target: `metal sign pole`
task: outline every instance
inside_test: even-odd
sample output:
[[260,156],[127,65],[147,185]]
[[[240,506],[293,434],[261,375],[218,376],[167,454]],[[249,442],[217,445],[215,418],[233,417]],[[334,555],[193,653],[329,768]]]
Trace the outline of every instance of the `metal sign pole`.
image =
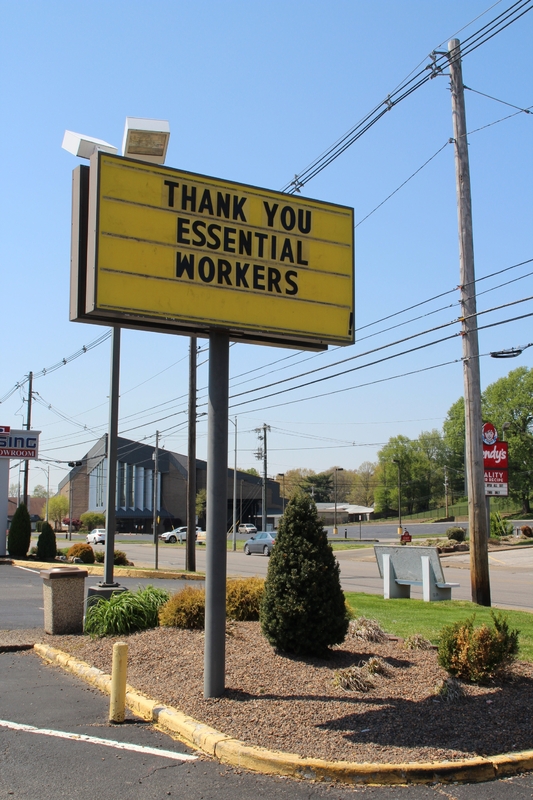
[[106,512],[106,530],[104,576],[104,586],[110,586],[119,585],[114,583],[114,553],[116,518],[116,499],[118,443],[119,378],[120,366],[120,340],[121,332],[120,327],[116,326],[112,330],[111,386],[110,391],[109,424],[109,429],[107,447],[107,489]]
[[204,677],[204,698],[223,695],[225,685],[225,646],[227,553],[226,548],[228,427],[229,345],[229,336],[223,333],[212,333],[210,337],[209,356],[209,382],[207,474],[206,575]]

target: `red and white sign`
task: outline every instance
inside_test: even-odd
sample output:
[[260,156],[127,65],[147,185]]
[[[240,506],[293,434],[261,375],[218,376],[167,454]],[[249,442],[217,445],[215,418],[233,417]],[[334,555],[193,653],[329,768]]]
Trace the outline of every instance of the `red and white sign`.
[[483,444],[483,461],[485,469],[508,469],[508,442],[498,442],[491,445]]
[[498,439],[497,431],[495,427],[492,423],[488,422],[483,425],[482,430],[482,438],[484,444],[491,445],[495,443]]
[[508,496],[508,444],[505,442],[496,442],[493,444],[483,444],[483,451],[484,474],[485,486],[485,496]]

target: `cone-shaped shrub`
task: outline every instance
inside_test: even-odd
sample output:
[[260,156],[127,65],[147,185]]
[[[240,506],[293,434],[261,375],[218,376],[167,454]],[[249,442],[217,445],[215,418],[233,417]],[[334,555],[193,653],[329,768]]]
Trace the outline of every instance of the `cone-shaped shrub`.
[[25,504],[21,503],[16,510],[13,516],[8,535],[8,550],[10,555],[14,558],[25,558],[29,550],[31,539],[31,522],[28,510]]
[[56,559],[57,551],[56,537],[52,527],[46,520],[42,525],[41,532],[38,538],[37,545],[37,559],[44,561]]
[[285,652],[304,655],[325,655],[329,647],[344,640],[347,631],[349,619],[344,596],[340,583],[340,570],[311,496],[302,492],[294,496],[280,522],[276,543],[272,550],[260,615],[261,626],[264,634],[271,644]]

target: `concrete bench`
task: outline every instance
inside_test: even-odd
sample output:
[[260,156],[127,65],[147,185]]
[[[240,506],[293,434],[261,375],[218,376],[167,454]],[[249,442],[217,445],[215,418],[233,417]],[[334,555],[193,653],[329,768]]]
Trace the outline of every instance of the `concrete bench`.
[[428,602],[451,599],[451,589],[460,585],[456,583],[449,583],[445,581],[437,547],[411,546],[375,545],[374,549],[380,575],[383,579],[383,587],[384,599],[397,598],[409,598],[411,586],[422,586],[423,600]]

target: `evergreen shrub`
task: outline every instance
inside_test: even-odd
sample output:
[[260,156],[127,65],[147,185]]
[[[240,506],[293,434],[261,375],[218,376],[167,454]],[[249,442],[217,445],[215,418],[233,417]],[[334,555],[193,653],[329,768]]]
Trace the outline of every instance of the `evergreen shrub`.
[[299,655],[323,656],[327,654],[329,647],[344,640],[348,627],[349,617],[340,583],[340,569],[327,538],[327,534],[318,516],[313,497],[298,491],[291,499],[279,526],[277,538],[271,554],[260,615],[262,631],[270,643],[282,651]]
[[[131,566],[131,563],[129,561],[125,552],[116,550],[114,552],[114,566]],[[96,563],[105,563],[105,550],[98,550],[94,551],[95,559]]]
[[228,618],[237,621],[255,621],[259,620],[260,607],[262,598],[264,593],[264,587],[265,583],[263,579],[256,577],[242,579],[230,580],[227,585],[226,598],[226,613]]
[[7,543],[9,555],[14,558],[25,558],[30,547],[31,537],[31,522],[28,510],[25,504],[21,503],[16,510],[13,516],[9,530]]
[[466,537],[466,531],[464,528],[457,526],[452,526],[446,530],[446,534],[448,539],[458,542],[463,542]]
[[55,533],[51,525],[46,520],[42,525],[41,531],[37,543],[37,558],[42,561],[53,560],[56,558],[57,552],[57,546]]
[[194,629],[203,629],[205,624],[205,590],[191,587],[187,587],[172,596],[159,610],[159,622],[161,626]]
[[69,560],[76,558],[79,558],[84,564],[93,564],[95,561],[95,556],[93,548],[88,544],[80,542],[73,545],[69,548],[66,555]]
[[455,677],[477,683],[483,682],[506,669],[515,658],[518,651],[518,642],[519,630],[509,630],[508,620],[505,615],[491,611],[493,627],[484,624],[474,628],[475,615],[465,621],[446,626],[441,630],[438,651],[438,664]]

